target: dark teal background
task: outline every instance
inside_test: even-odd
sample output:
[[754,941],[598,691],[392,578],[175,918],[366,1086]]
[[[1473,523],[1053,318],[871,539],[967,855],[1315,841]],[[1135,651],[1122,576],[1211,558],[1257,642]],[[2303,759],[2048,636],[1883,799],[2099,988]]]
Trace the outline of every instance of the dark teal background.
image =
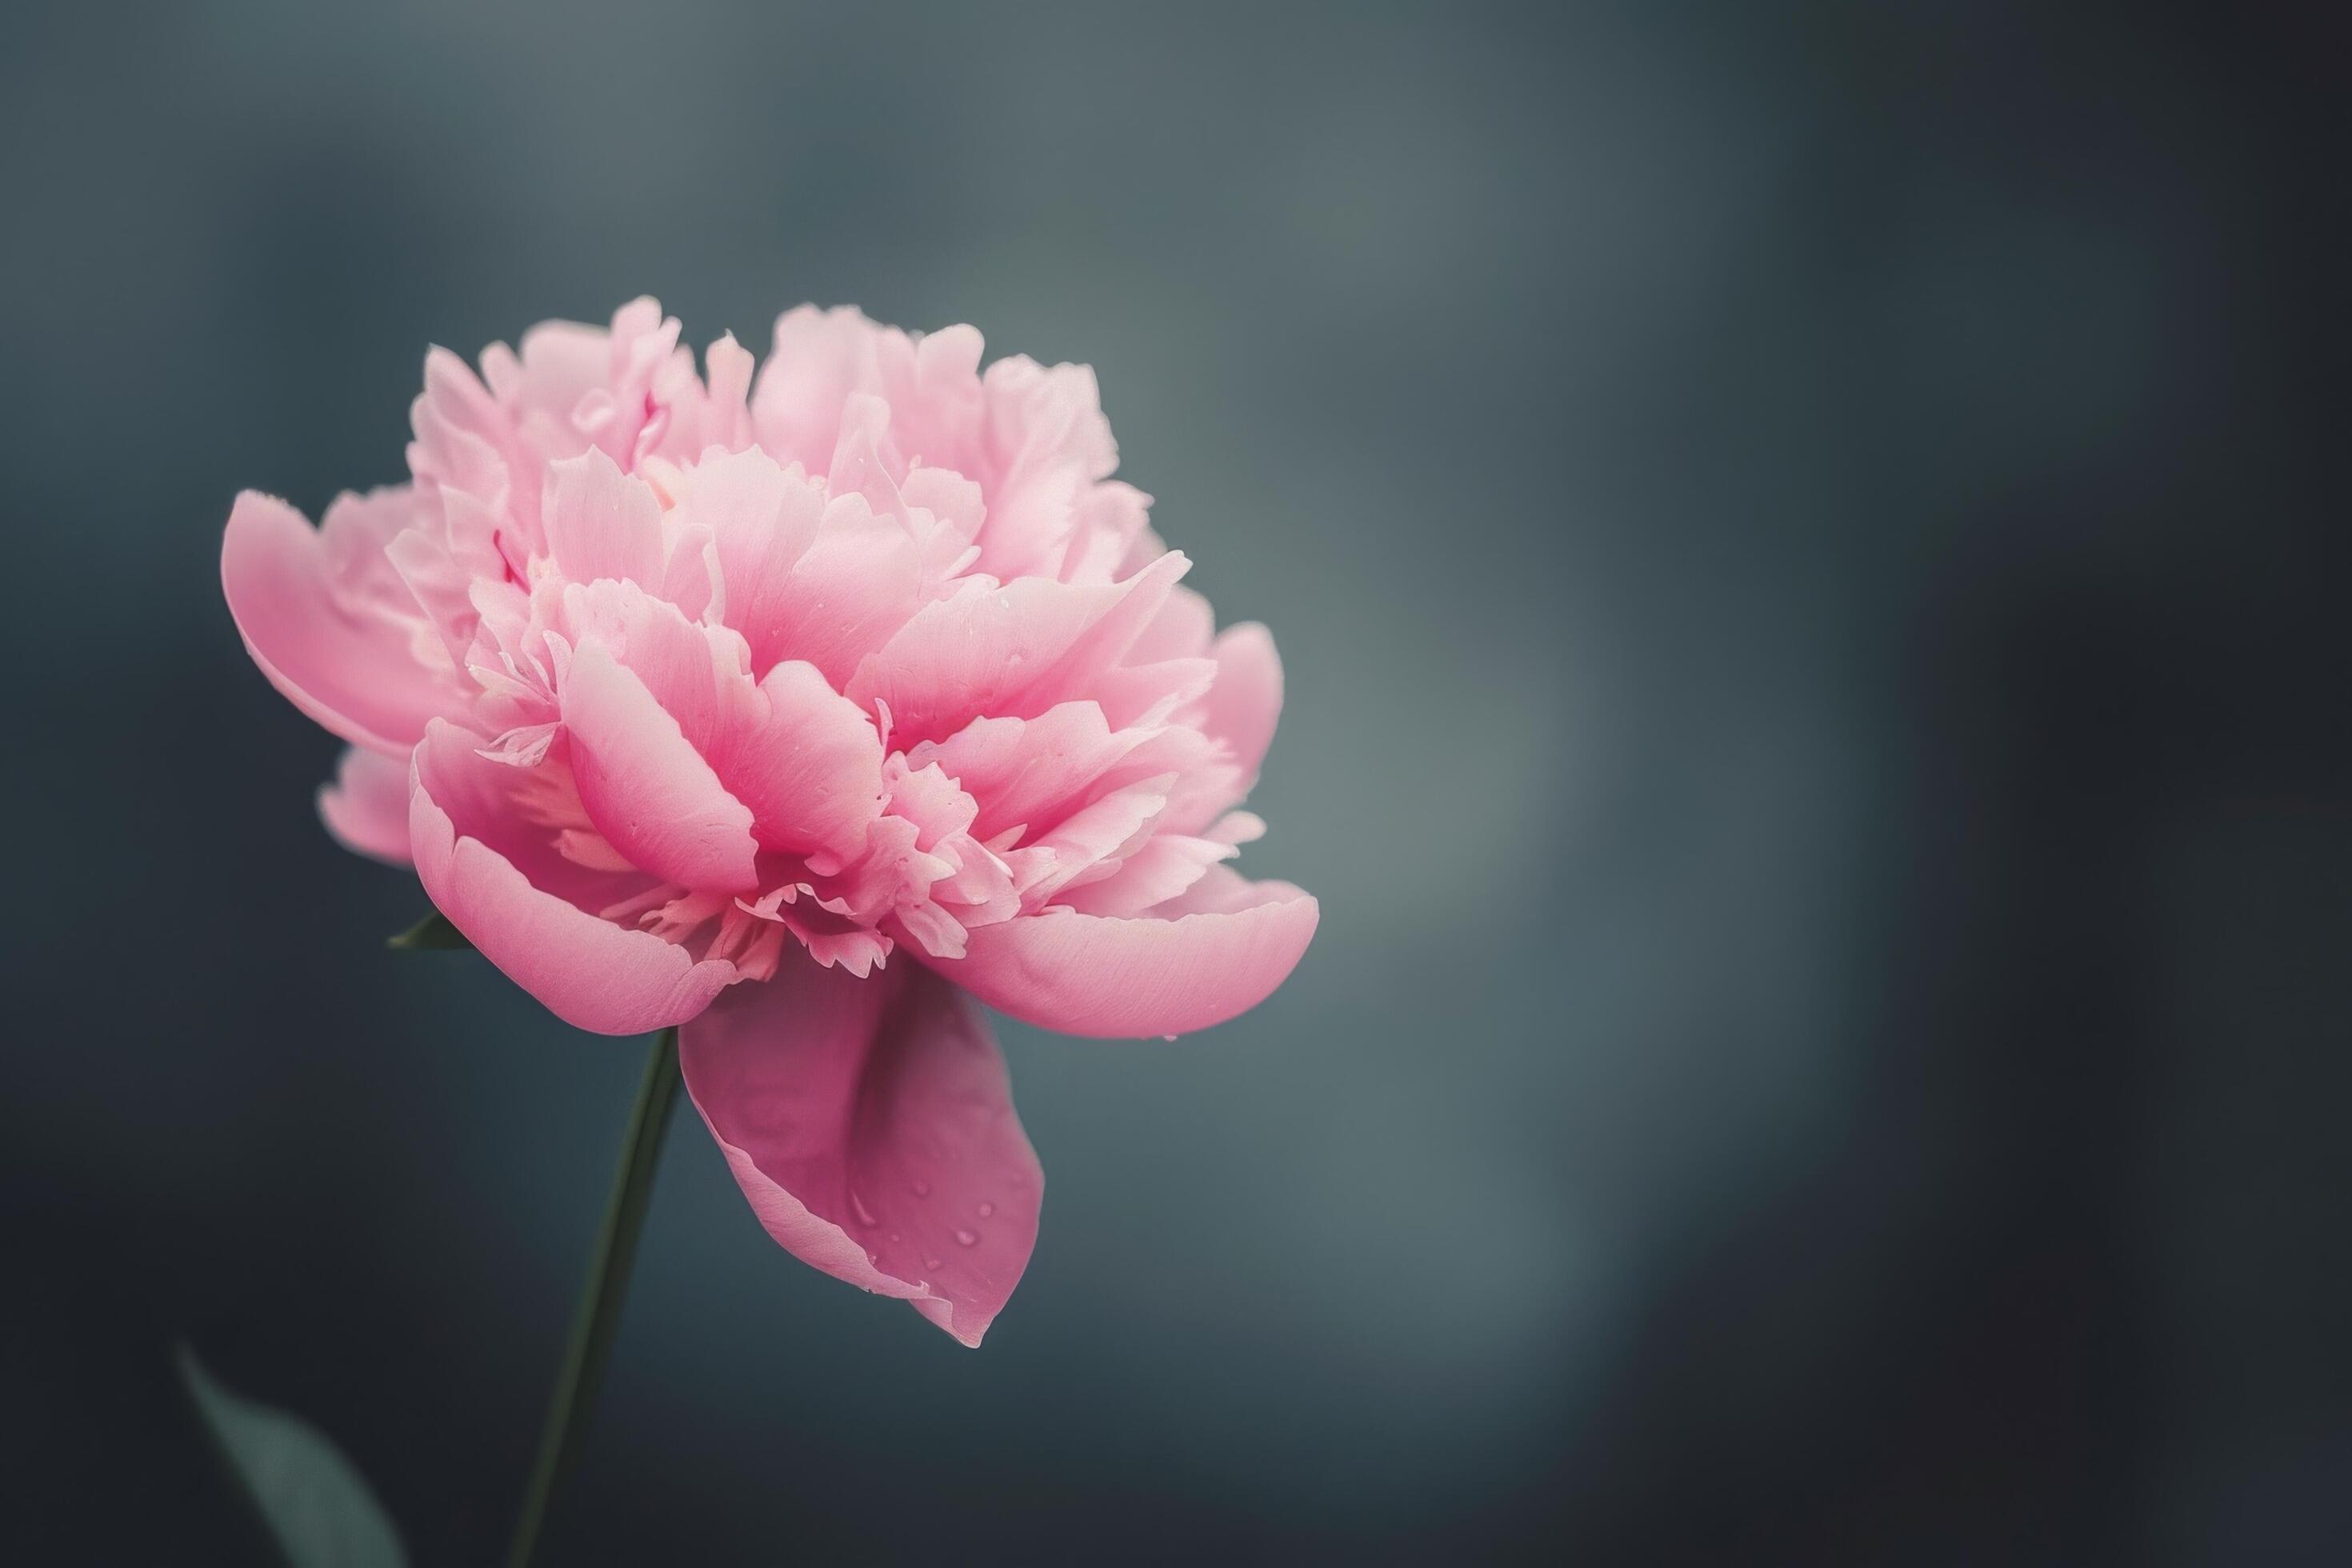
[[0,43],[0,480],[6,861],[0,1149],[0,1555],[17,1563],[257,1562],[263,1542],[213,1472],[171,1372],[184,1337],[235,1384],[314,1417],[365,1468],[425,1564],[490,1562],[516,1498],[642,1051],[569,1031],[474,960],[382,950],[424,907],[410,880],[339,852],[310,815],[338,748],[273,694],[242,654],[216,587],[219,529],[244,485],[302,504],[397,476],[421,358],[656,291],[698,344],[810,299],[1096,367],[1131,478],[1223,615],[1273,625],[1290,678],[1247,866],[1319,893],[1323,931],[1292,984],[1246,1019],[1172,1046],[1003,1035],[1049,1186],[1034,1266],[982,1352],[801,1267],[767,1242],[691,1121],[674,1136],[593,1450],[551,1535],[552,1563],[1457,1562],[2165,1564],[2352,1562],[2347,976],[2352,889],[2344,601],[2343,26],[2318,7],[1979,5],[362,6],[243,3],[20,6]]

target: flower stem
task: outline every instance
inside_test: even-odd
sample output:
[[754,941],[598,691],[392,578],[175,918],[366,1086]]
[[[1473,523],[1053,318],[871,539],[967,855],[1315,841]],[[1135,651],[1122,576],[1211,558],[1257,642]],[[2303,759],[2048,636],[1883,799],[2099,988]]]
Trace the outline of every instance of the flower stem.
[[598,1388],[614,1343],[668,1119],[680,1082],[676,1027],[657,1034],[636,1096],[614,1183],[542,1432],[539,1449],[507,1560],[508,1568],[530,1568],[552,1498],[574,1465],[584,1444]]

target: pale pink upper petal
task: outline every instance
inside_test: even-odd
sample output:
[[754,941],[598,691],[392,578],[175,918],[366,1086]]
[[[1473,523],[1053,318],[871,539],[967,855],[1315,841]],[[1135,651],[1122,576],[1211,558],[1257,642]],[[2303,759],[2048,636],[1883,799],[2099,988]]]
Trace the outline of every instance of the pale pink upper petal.
[[558,567],[570,581],[584,583],[602,578],[658,585],[666,574],[661,505],[651,487],[623,474],[605,452],[597,449],[548,465],[554,482],[544,521],[549,548]]
[[871,387],[876,377],[874,341],[883,331],[853,306],[824,310],[807,304],[785,312],[775,324],[772,350],[755,380],[749,406],[759,444],[782,462],[798,461],[814,472],[820,472],[836,446],[844,405],[850,394]]
[[247,648],[272,684],[307,715],[352,743],[390,753],[404,752],[421,735],[427,721],[459,700],[437,640],[383,550],[410,504],[404,489],[341,499],[317,531],[286,502],[249,490],[238,496],[225,533],[221,572],[226,596]]
[[749,451],[706,458],[692,469],[678,512],[683,521],[709,529],[719,564],[725,622],[745,635],[757,668],[763,669],[782,657],[777,645],[791,625],[789,585],[794,569],[815,539],[827,505],[824,493],[799,473],[781,468],[763,452]]
[[410,865],[409,827],[409,759],[352,746],[342,755],[336,782],[320,787],[317,803],[320,816],[331,835],[348,848],[392,865]]
[[1025,1269],[1036,1236],[1043,1173],[1013,1110],[1003,1060],[982,1020],[943,980],[911,965],[891,967],[864,980],[792,953],[772,981],[730,991],[680,1032],[680,1060],[686,1085],[761,1224],[782,1247],[815,1268],[873,1292],[906,1300],[964,1344],[975,1347]]
[[411,846],[420,880],[436,906],[497,966],[566,1021],[594,1033],[633,1034],[682,1022],[697,1015],[738,975],[731,963],[696,960],[684,949],[648,932],[617,925],[593,911],[645,892],[647,879],[604,872],[564,859],[521,797],[530,775],[478,755],[478,737],[436,721],[414,755],[409,823]]
[[[1000,1011],[1045,1028],[1096,1038],[1172,1036],[1213,1026],[1258,1004],[1286,978],[1307,947],[1320,916],[1316,900],[1286,882],[1246,883],[1226,875],[1246,891],[1237,897],[1220,881],[1215,906],[1158,918],[1183,906],[1181,900],[1137,918],[1115,918],[1055,909],[972,930],[964,959],[929,959],[933,967]],[[1195,891],[1216,876],[1217,867],[1192,886]]]

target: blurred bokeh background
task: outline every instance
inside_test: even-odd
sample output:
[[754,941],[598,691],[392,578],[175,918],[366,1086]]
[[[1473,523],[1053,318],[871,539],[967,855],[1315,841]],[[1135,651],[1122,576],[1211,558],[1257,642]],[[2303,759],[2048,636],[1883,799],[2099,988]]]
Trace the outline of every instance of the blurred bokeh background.
[[0,1113],[0,1553],[16,1562],[257,1562],[265,1543],[205,1453],[169,1362],[185,1338],[231,1383],[318,1420],[365,1468],[425,1564],[491,1561],[509,1526],[642,1050],[572,1033],[471,957],[385,952],[422,895],[329,842],[310,805],[337,752],[249,667],[217,594],[219,527],[244,485],[302,504],[396,477],[421,357],[656,292],[698,344],[814,299],[919,328],[971,320],[999,351],[1094,363],[1133,479],[1223,615],[1274,626],[1290,678],[1248,868],[1318,891],[1325,926],[1293,983],[1250,1016],[1178,1045],[1075,1043],[1004,1025],[1021,1108],[1051,1176],[1042,1243],[1016,1300],[978,1354],[771,1246],[690,1119],[674,1135],[593,1449],[551,1540],[555,1563],[1409,1561],[2230,1563],[2352,1561],[2352,1275],[2346,1270],[2352,808],[2345,668],[2340,127],[2348,37],[2322,7],[1916,4],[1433,5],[318,5],[314,2],[20,6],[0,55],[0,428],[7,571],[5,1063]]

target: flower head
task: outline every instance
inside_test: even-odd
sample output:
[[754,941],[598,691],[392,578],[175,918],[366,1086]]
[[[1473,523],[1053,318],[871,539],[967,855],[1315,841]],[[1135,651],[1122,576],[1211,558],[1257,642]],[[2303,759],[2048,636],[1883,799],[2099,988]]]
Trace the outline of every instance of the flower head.
[[408,483],[337,500],[318,529],[269,496],[240,495],[224,540],[223,586],[249,652],[281,693],[352,746],[319,804],[330,831],[353,849],[415,868],[434,904],[499,967],[575,1026],[624,1034],[678,1024],[687,1085],[766,1228],[801,1258],[866,1289],[906,1299],[963,1342],[976,1343],[1028,1261],[1043,1184],[984,1022],[962,993],[1040,1026],[1091,1037],[1174,1035],[1217,1024],[1263,999],[1291,972],[1317,927],[1316,900],[1286,883],[1245,881],[1225,864],[1264,825],[1240,807],[1276,727],[1282,678],[1270,637],[1254,624],[1223,630],[1147,523],[1148,497],[1112,478],[1118,455],[1088,369],[982,357],[972,328],[908,335],[847,310],[788,311],[765,366],[723,338],[697,371],[676,322],[640,299],[603,329],[549,322],[467,364],[436,349],[414,409]]

